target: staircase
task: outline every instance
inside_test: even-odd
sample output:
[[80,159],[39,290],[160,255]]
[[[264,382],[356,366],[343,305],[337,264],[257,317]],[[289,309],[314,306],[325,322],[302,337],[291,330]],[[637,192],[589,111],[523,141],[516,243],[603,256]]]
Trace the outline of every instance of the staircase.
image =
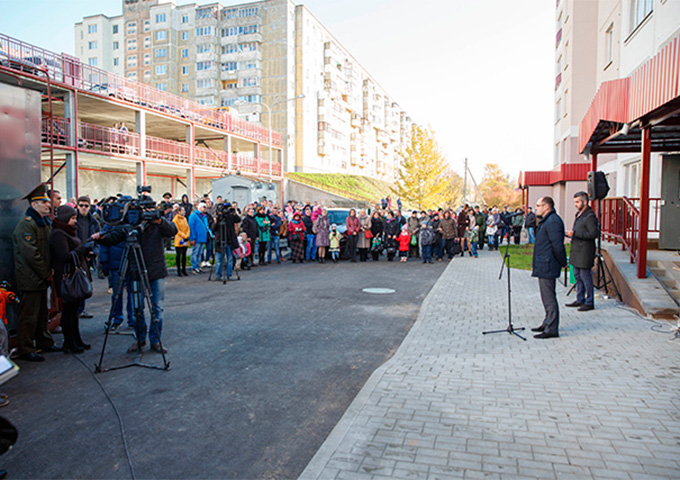
[[648,260],[648,266],[650,270],[677,304],[680,306],[680,261],[672,261]]

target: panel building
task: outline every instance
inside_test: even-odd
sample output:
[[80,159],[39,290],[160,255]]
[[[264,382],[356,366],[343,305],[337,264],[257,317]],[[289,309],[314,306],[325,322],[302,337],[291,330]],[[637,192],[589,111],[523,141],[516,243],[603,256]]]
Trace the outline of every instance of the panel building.
[[271,0],[227,6],[218,3],[178,5],[151,0],[123,0],[123,15],[115,17],[97,15],[86,17],[75,26],[76,54],[82,61],[197,101],[211,108],[226,108],[268,128],[270,109],[272,128],[283,133],[285,152],[284,164],[286,171],[359,174],[391,181],[395,179],[399,166],[399,153],[410,137],[411,119],[375,80],[312,14],[304,5],[297,5],[291,0]]

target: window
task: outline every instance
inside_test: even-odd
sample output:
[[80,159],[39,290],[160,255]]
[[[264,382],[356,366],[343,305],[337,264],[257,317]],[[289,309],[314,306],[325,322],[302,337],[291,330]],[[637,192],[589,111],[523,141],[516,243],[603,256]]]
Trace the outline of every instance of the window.
[[206,53],[212,53],[214,50],[214,45],[212,44],[199,44],[195,47],[197,47],[197,54]]
[[113,50],[118,50],[119,48],[119,43],[118,41],[114,41],[112,47]]
[[166,40],[167,38],[167,30],[160,30],[156,32],[155,36],[155,40],[157,41]]
[[137,65],[137,56],[135,55],[131,55],[133,56],[128,56],[127,61],[127,67],[136,67]]
[[187,14],[183,14],[181,17],[181,23],[183,23],[184,24],[189,22],[189,15]]
[[258,86],[259,82],[257,77],[249,77],[245,78],[242,78],[240,82],[240,86],[243,87]]
[[613,22],[608,28],[605,33],[605,69],[613,60],[613,45],[614,41],[613,30]]
[[137,49],[136,48],[136,39],[131,39],[127,41],[127,49],[128,51]]
[[115,58],[113,58],[113,66],[119,66],[119,58],[117,57]]
[[145,37],[144,40],[144,48],[150,48],[150,39],[149,37]]
[[237,70],[237,62],[223,62],[221,67],[222,71],[233,71]]
[[188,92],[189,90],[189,84],[187,83],[182,83],[181,86],[181,92]]
[[228,19],[235,18],[237,17],[238,9],[234,8],[229,8],[227,9],[223,9],[222,12],[222,20]]
[[188,56],[188,48],[184,48],[183,50],[182,48],[180,54],[182,58],[187,58]]
[[202,105],[213,105],[214,103],[214,97],[212,96],[208,96],[204,97],[196,97],[197,102]]
[[197,89],[204,88],[213,88],[214,86],[214,79],[197,79],[196,84]]
[[228,54],[241,52],[240,51],[239,45],[235,44],[230,44],[222,46],[222,54]]
[[145,80],[146,79],[150,78],[151,74],[152,73],[148,70],[145,70],[144,73]]
[[92,41],[88,42],[88,49],[91,50],[97,49],[97,41]]
[[243,26],[239,27],[239,34],[245,35],[248,34],[252,34],[257,33],[258,29],[258,25],[252,25],[248,26]]
[[204,27],[200,27],[196,28],[196,35],[197,37],[202,36],[214,35],[214,27],[212,26],[206,26]]
[[155,21],[155,23],[164,23],[166,20],[166,14],[164,13],[160,13],[162,14],[156,14]]
[[127,25],[127,29],[126,33],[129,34],[136,34],[137,32],[137,26],[136,22],[128,22]]
[[243,43],[239,45],[240,49],[240,51],[257,51],[258,49],[258,43],[256,42],[246,42],[248,43]]
[[150,56],[149,54],[145,54],[144,57],[144,65],[149,65],[150,63]]
[[166,75],[167,73],[167,65],[157,65],[155,71],[157,76],[158,75]]
[[639,161],[625,166],[625,196],[634,198],[639,197],[640,183],[640,167],[641,163]]
[[630,32],[633,32],[645,19],[652,11],[652,0],[630,0]]
[[182,31],[181,34],[181,40],[188,40],[189,38],[189,31]]
[[155,57],[157,58],[166,57],[167,55],[167,48],[165,47],[161,47],[163,48],[156,48],[155,51]]
[[254,69],[259,68],[259,64],[255,61],[250,61],[246,62],[241,62],[240,68],[243,69]]
[[188,75],[189,73],[189,66],[185,66],[187,65],[181,67],[181,74],[184,75]]
[[98,33],[97,32],[97,25],[95,24],[93,25],[88,25],[88,34]]
[[167,91],[167,83],[163,82],[161,83],[156,83],[156,88],[159,90],[163,91]]
[[247,8],[242,8],[239,12],[239,16],[241,17],[245,17],[256,16],[258,13],[258,7],[249,7]]
[[234,89],[238,88],[238,82],[235,80],[224,80],[226,81],[222,81],[222,88],[225,89]]
[[150,29],[150,23],[147,19],[144,23],[144,32],[148,32]]
[[196,70],[199,71],[211,70],[213,67],[213,63],[215,62],[209,61],[205,61],[201,62],[197,62],[196,65]]
[[98,64],[98,58],[96,57],[90,57],[92,58],[88,58],[88,65],[96,67]]
[[223,37],[230,36],[234,36],[238,34],[238,27],[229,27],[227,28],[223,28],[221,31],[221,36]]
[[119,32],[119,25],[113,25],[112,28],[112,34],[118,34]]
[[129,72],[127,75],[128,78],[132,79],[136,79],[137,75],[137,72]]

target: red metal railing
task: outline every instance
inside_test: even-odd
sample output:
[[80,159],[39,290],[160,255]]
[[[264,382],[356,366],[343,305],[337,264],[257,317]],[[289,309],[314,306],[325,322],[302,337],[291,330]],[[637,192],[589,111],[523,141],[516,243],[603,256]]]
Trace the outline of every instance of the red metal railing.
[[[640,223],[639,198],[614,197],[602,199],[601,228],[603,239],[622,244],[622,249],[628,251],[631,263],[637,263],[638,258]],[[649,232],[659,232],[659,215],[661,198],[651,198],[650,203],[651,216]],[[593,205],[597,210],[597,202]]]
[[[122,132],[118,129],[78,121],[77,136],[77,145],[79,150],[99,154],[132,156],[141,158],[140,141],[139,134],[131,132]],[[198,166],[221,169],[225,171],[238,171],[263,175],[269,175],[269,161],[258,159],[248,154],[233,154],[208,148],[194,146],[194,164]],[[148,160],[188,165],[191,160],[190,144],[160,138],[146,136],[146,159]],[[41,137],[43,145],[66,146],[73,146],[69,138],[69,119],[54,117],[52,133],[50,138],[48,117],[43,117]],[[278,163],[272,163],[272,175],[280,178],[282,171],[282,165]]]
[[[52,82],[62,83],[90,94],[113,98],[193,121],[197,124],[219,129],[263,143],[269,143],[269,130],[265,127],[232,117],[229,113],[221,110],[209,109],[195,102],[171,93],[159,90],[148,85],[129,80],[120,76],[82,63],[75,58],[65,54],[58,54],[23,42],[0,33],[0,66],[11,68],[39,77],[45,77],[45,69],[49,74]],[[271,131],[272,145],[282,147],[283,141],[281,133]]]

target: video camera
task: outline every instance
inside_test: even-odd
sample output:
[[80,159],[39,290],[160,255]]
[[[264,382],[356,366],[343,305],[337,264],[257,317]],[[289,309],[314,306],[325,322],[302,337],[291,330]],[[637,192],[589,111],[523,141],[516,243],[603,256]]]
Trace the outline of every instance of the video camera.
[[146,221],[152,221],[162,218],[163,211],[156,209],[156,203],[151,197],[145,194],[151,193],[151,186],[137,186],[138,197],[135,199],[129,196],[122,196],[118,198],[113,197],[101,206],[102,212],[101,219],[106,225],[116,226],[120,225],[137,226]]
[[230,203],[222,203],[218,204],[217,203],[215,216],[218,223],[226,220],[229,214],[235,214],[235,210]]

